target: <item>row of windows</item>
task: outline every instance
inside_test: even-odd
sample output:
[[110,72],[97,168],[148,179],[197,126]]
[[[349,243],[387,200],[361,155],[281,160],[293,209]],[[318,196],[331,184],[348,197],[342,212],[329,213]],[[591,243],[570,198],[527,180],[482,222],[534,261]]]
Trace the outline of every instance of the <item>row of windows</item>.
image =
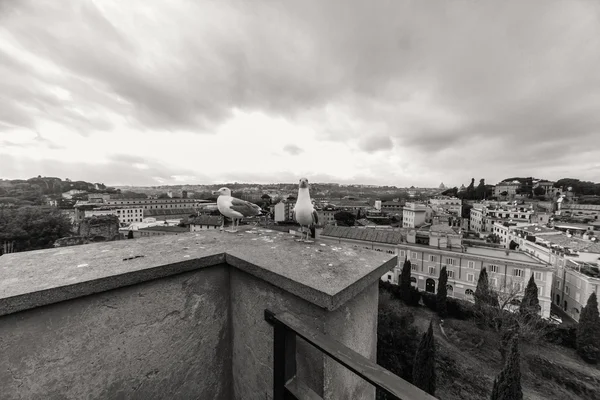
[[[524,270],[517,268],[513,268],[512,275],[516,277],[524,277]],[[490,273],[499,273],[499,266],[491,264],[487,266]],[[456,259],[452,258],[445,258],[445,264],[453,266],[457,264]],[[542,280],[542,272],[534,272],[534,280]],[[429,255],[429,262],[437,262],[438,260],[437,255]],[[475,268],[475,261],[467,261],[467,267],[471,269]],[[418,252],[411,252],[411,259],[418,260]],[[400,254],[400,258],[405,257],[405,251],[401,249]],[[429,268],[435,268],[434,266]]]

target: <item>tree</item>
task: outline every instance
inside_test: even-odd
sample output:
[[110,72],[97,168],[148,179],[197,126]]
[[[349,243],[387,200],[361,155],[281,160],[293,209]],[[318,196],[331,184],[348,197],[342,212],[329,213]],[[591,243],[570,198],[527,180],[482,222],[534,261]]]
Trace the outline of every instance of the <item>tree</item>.
[[411,282],[411,262],[406,258],[404,262],[400,277],[399,287],[400,291],[400,295],[402,299],[407,304],[410,298]]
[[481,271],[479,277],[476,289],[474,296],[475,303],[477,307],[488,306],[494,306],[498,304],[498,300],[496,296],[494,291],[490,290],[488,277],[486,268],[484,267]]
[[533,189],[533,191],[534,195],[539,196],[544,196],[546,192],[547,191],[543,188],[544,187],[538,186]]
[[438,287],[436,297],[436,308],[438,315],[442,318],[446,318],[448,313],[447,308],[447,283],[448,277],[445,265],[441,270],[438,282]]
[[475,190],[475,194],[474,196],[476,200],[482,200],[485,198],[486,190],[485,180],[484,179],[480,179],[479,183],[476,189]]
[[412,384],[433,396],[435,393],[436,386],[435,365],[435,346],[433,332],[432,321],[430,321],[429,327],[426,333],[424,333],[417,349],[413,366],[413,371]]
[[507,361],[503,369],[494,381],[491,398],[491,400],[522,400],[523,396],[521,384],[520,355],[518,345],[518,338],[514,337],[511,342],[510,353]]
[[475,197],[475,192],[474,183],[475,179],[473,177],[468,187],[466,188],[465,199],[469,200],[473,200]]
[[593,292],[588,298],[586,306],[582,309],[578,326],[577,327],[577,334],[576,341],[577,353],[587,362],[595,364],[600,357],[600,318],[598,310],[598,304],[595,292]]
[[11,208],[0,208],[0,242],[5,241],[15,241],[15,251],[25,251],[38,249],[51,248],[56,240],[70,235],[72,228],[71,222],[67,216],[62,213],[60,209],[35,206],[28,206],[15,209]]
[[536,284],[534,279],[534,275],[532,274],[525,290],[525,293],[521,301],[519,312],[523,315],[531,316],[539,314],[540,308],[538,297],[538,288]]
[[338,224],[338,225],[345,226],[354,226],[355,220],[356,219],[355,215],[349,212],[345,211],[341,211],[335,214],[334,213],[334,218]]

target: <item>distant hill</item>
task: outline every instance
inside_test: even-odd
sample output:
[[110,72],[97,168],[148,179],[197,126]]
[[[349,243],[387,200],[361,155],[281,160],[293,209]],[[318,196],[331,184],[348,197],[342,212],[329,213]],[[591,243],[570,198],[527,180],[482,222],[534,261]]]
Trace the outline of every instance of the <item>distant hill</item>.
[[15,206],[30,205],[44,205],[47,199],[60,199],[62,193],[72,190],[79,190],[91,193],[98,192],[116,193],[116,189],[108,187],[102,183],[95,183],[80,181],[63,180],[55,177],[43,177],[39,176],[34,178],[23,180],[18,179],[14,180],[0,180],[0,206],[4,206],[11,205]]

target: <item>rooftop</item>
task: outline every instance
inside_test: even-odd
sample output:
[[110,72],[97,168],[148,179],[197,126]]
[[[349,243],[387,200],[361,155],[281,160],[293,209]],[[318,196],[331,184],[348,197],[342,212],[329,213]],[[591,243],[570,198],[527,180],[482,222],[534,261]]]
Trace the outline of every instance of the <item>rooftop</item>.
[[190,224],[197,225],[201,225],[220,226],[222,223],[222,218],[219,216],[202,215],[197,217],[190,221]]
[[573,236],[569,237],[563,233],[558,233],[551,235],[544,235],[542,239],[551,243],[562,247],[571,249],[575,251],[581,252],[600,253],[600,242],[596,241],[586,240]]
[[433,224],[429,227],[430,232],[435,232],[453,234],[459,234],[458,231],[461,228],[457,227],[453,227],[446,224]]
[[403,242],[403,235],[399,232],[393,231],[366,229],[361,229],[350,227],[333,226],[327,225],[321,233],[321,236],[325,236],[364,241],[377,242],[385,244],[398,244]]
[[[93,293],[191,270],[199,269],[226,262],[257,277],[266,278],[272,283],[328,309],[334,309],[351,294],[357,276],[382,275],[394,266],[395,259],[387,255],[340,245],[315,244],[307,245],[296,242],[292,235],[261,229],[242,230],[238,235],[213,231],[205,231],[174,236],[160,236],[9,254],[0,256],[0,316],[8,313],[78,297]],[[372,235],[389,234],[389,232],[361,230]],[[123,275],[124,279],[118,282],[111,278],[117,275]]]
[[471,254],[495,258],[500,259],[512,259],[518,261],[529,262],[533,262],[541,264],[544,264],[538,260],[538,259],[526,253],[517,251],[508,251],[504,249],[497,249],[486,247],[466,247],[466,253]]
[[533,235],[540,234],[546,235],[549,234],[556,234],[558,233],[555,229],[546,227],[539,225],[528,225],[530,226],[525,226],[517,227],[514,229],[518,230],[533,234]]
[[162,226],[158,225],[156,226],[146,227],[137,229],[140,231],[148,231],[167,232],[184,233],[189,232],[189,229],[184,227],[163,225]]

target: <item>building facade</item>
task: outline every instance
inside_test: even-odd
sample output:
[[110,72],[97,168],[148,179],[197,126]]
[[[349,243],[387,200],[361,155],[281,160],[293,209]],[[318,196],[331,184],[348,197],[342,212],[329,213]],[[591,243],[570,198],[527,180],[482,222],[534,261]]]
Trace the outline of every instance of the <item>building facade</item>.
[[407,202],[403,210],[403,215],[402,226],[405,228],[414,228],[422,226],[426,223],[427,215],[427,207],[422,204],[411,202]]
[[[411,281],[419,290],[436,293],[441,268],[446,267],[448,274],[447,292],[449,296],[472,301],[481,269],[486,268],[489,278],[490,285],[502,294],[513,297],[518,301],[523,295],[528,280],[533,276],[538,288],[538,297],[541,308],[541,316],[547,319],[550,315],[553,270],[551,266],[523,252],[487,248],[460,246],[455,238],[453,246],[442,247],[443,242],[430,240],[430,245],[409,244],[400,232],[385,232],[370,235],[366,232],[378,232],[371,230],[343,227],[326,227],[320,235],[321,240],[337,243],[345,243],[378,251],[385,251],[398,256],[397,266],[381,278],[397,284],[404,260],[408,259],[411,263]],[[447,230],[446,235],[456,235]],[[447,237],[446,244],[451,239]]]
[[462,200],[458,198],[454,197],[444,196],[439,196],[429,200],[429,204],[434,211],[437,211],[441,210],[449,213],[456,214],[460,215],[462,211]]
[[144,209],[139,207],[135,208],[133,207],[129,208],[107,207],[100,207],[84,211],[84,216],[89,217],[103,215],[116,215],[119,219],[120,224],[129,224],[135,222],[142,222],[144,217]]

